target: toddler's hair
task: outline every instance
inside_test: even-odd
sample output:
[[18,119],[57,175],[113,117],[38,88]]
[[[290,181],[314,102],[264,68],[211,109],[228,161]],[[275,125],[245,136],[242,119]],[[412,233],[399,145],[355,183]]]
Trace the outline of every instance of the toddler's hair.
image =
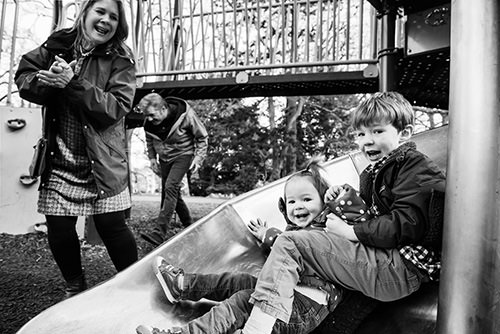
[[308,163],[305,169],[298,172],[292,175],[286,180],[285,185],[285,192],[284,196],[286,201],[286,187],[288,183],[292,180],[296,178],[302,177],[306,177],[310,178],[311,182],[318,192],[323,201],[324,196],[330,185],[326,179],[321,175],[321,171],[325,170],[320,166],[320,162],[323,160],[319,157],[313,157]]
[[355,109],[351,117],[351,125],[355,130],[360,128],[362,126],[368,127],[376,123],[391,123],[398,131],[402,131],[407,125],[414,125],[414,111],[411,105],[400,93],[394,92],[379,92],[373,94],[359,104]]
[[159,94],[155,93],[149,93],[140,100],[138,104],[141,112],[145,112],[148,107],[153,106],[154,108],[158,108],[158,109],[166,105],[164,100]]

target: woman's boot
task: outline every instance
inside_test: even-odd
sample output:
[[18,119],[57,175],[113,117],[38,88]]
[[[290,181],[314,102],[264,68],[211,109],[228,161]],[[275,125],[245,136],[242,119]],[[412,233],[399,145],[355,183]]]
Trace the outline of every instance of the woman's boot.
[[82,274],[82,275],[75,279],[66,282],[65,295],[64,299],[70,298],[71,297],[87,289],[87,285],[86,280],[84,274]]

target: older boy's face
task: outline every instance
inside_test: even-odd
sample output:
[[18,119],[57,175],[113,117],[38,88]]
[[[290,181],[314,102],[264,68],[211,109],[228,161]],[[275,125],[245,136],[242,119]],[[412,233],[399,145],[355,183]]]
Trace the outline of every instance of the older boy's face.
[[[369,126],[368,127],[362,126],[354,132],[358,146],[362,152],[372,164],[382,159],[399,146],[402,141],[407,139],[407,135],[406,130],[398,131],[391,123],[377,123]],[[411,130],[410,135],[411,137]]]
[[146,121],[150,122],[155,125],[159,125],[167,117],[168,113],[168,109],[164,106],[160,108],[155,107],[151,105],[149,106],[148,106],[144,112],[144,115],[146,119]]
[[321,213],[323,206],[322,198],[308,177],[297,177],[287,182],[285,190],[287,217],[291,222],[300,227],[306,227]]

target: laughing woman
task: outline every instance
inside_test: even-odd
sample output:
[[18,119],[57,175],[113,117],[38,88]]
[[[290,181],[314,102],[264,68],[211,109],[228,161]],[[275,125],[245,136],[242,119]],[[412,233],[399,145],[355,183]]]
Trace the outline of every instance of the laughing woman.
[[90,0],[84,2],[73,27],[56,31],[39,47],[23,56],[15,76],[21,98],[43,106],[44,113],[45,135],[48,140],[48,151],[39,189],[38,212],[45,215],[48,228],[48,242],[55,260],[66,282],[66,297],[71,297],[87,288],[81,261],[80,245],[75,226],[78,216],[93,216],[97,230],[106,247],[116,270],[121,271],[137,260],[137,248],[134,236],[126,224],[124,211],[132,205],[128,185],[128,169],[124,117],[131,110],[136,84],[134,58],[130,50],[124,43],[129,34],[122,0]]

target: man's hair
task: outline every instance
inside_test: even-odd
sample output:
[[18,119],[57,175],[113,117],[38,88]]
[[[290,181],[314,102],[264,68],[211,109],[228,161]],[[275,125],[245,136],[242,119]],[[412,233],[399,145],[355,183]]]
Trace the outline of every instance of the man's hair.
[[355,130],[360,128],[362,126],[370,126],[376,123],[391,123],[398,131],[402,131],[407,125],[414,125],[414,111],[411,105],[400,93],[394,92],[379,92],[373,94],[359,104],[355,109],[351,116],[351,125]]
[[138,104],[141,111],[141,112],[145,112],[147,108],[151,106],[156,109],[160,109],[162,107],[166,105],[164,100],[159,94],[155,93],[149,93],[140,100],[139,104]]

